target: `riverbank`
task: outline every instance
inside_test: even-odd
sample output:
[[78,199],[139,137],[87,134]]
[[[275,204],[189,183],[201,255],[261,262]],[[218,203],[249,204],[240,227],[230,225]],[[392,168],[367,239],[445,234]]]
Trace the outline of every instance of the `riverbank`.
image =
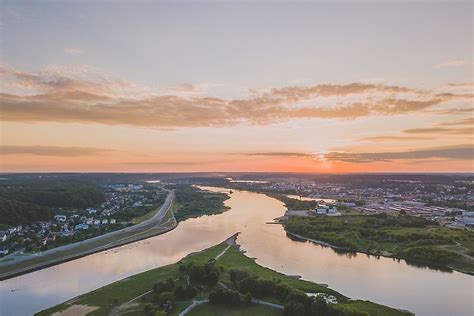
[[405,215],[392,216],[370,215],[345,215],[337,217],[318,216],[312,217],[301,217],[295,216],[281,222],[288,235],[299,239],[306,240],[341,251],[365,253],[369,255],[386,257],[405,260],[408,264],[421,265],[435,269],[446,270],[453,270],[472,275],[474,274],[474,259],[471,255],[474,251],[474,232],[467,230],[456,230],[436,225],[421,218]]
[[4,280],[73,260],[103,251],[145,239],[168,232],[177,227],[177,222],[173,215],[172,208],[174,200],[174,191],[169,191],[166,200],[153,217],[138,224],[79,242],[51,249],[40,253],[18,257],[18,260],[12,260],[0,263],[0,280]]
[[[176,293],[176,288],[180,286],[188,288],[187,283],[198,289],[194,297],[179,298],[173,296],[174,306],[169,315],[177,315],[193,304],[193,300],[203,300],[208,299],[210,293],[223,288],[220,283],[230,290],[239,292],[239,289],[232,280],[231,271],[246,271],[255,278],[269,282],[273,282],[286,289],[293,289],[299,293],[323,293],[333,296],[338,302],[331,307],[349,314],[354,311],[365,312],[369,315],[409,315],[401,311],[367,301],[351,300],[339,293],[331,289],[309,281],[295,279],[259,265],[252,259],[244,255],[234,242],[237,235],[233,236],[222,243],[196,253],[190,254],[176,263],[147,271],[108,285],[38,313],[39,316],[52,315],[57,312],[65,311],[74,306],[80,305],[98,308],[90,315],[107,315],[119,310],[121,315],[127,315],[127,310],[140,314],[146,308],[161,309],[158,297],[167,292]],[[218,279],[212,285],[200,277],[192,274],[188,267],[199,267],[211,264],[217,271]],[[270,295],[264,295],[259,299],[275,305],[284,306],[286,300]],[[207,304],[196,309],[196,315],[205,314],[207,309],[216,309]],[[172,280],[174,289],[163,291],[157,289],[165,285]],[[245,305],[236,305],[231,308],[234,316],[240,308],[245,309]],[[276,315],[282,315],[282,311],[272,310],[268,307],[269,314]],[[188,315],[194,315],[194,311],[190,311]],[[134,305],[126,304],[133,300]],[[219,307],[219,311],[226,310]]]

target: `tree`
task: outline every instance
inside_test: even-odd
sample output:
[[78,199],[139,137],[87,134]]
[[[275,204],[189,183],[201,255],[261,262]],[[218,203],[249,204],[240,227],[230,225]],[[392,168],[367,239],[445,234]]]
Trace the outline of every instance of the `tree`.
[[252,296],[250,292],[249,292],[245,295],[244,300],[244,304],[246,305],[250,305],[252,302]]
[[144,311],[145,315],[152,315],[153,310],[153,306],[150,304],[146,304],[144,307]]
[[183,299],[185,298],[186,294],[185,289],[182,285],[178,285],[174,290],[174,295],[178,300]]
[[284,306],[284,316],[300,316],[305,314],[305,309],[303,304],[298,302],[291,301]]

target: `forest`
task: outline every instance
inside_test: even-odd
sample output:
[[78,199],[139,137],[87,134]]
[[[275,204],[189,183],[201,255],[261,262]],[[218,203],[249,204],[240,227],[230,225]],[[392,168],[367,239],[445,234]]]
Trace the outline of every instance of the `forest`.
[[2,206],[0,209],[0,225],[14,225],[27,224],[36,221],[50,220],[54,215],[54,208],[74,208],[81,209],[98,205],[105,201],[105,194],[101,187],[86,183],[73,181],[59,181],[55,180],[47,181],[42,180],[40,181],[26,181],[22,184],[8,185],[8,183],[3,183],[0,187],[0,202]]

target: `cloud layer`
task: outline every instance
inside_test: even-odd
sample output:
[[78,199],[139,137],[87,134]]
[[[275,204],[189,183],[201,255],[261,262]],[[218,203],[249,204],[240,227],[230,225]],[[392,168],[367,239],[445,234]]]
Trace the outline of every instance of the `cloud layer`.
[[0,153],[3,155],[29,155],[40,156],[63,157],[70,157],[89,156],[93,156],[102,154],[113,151],[112,150],[90,147],[72,147],[50,146],[24,146],[4,145],[0,145]]
[[[73,74],[63,71],[53,70],[30,73],[21,71],[5,66],[0,66],[0,74],[7,89],[24,91],[24,93],[13,92],[0,94],[1,121],[30,122],[96,123],[111,125],[125,125],[160,128],[195,127],[213,127],[232,126],[242,124],[267,124],[294,119],[352,119],[374,115],[394,115],[412,113],[453,101],[472,100],[472,93],[459,93],[428,91],[422,91],[407,87],[365,83],[337,84],[326,84],[302,87],[296,86],[270,89],[265,91],[251,90],[248,98],[228,100],[212,96],[200,96],[160,95],[124,80],[114,80],[104,76],[94,77]],[[196,85],[184,84],[178,88],[195,90]]]
[[401,160],[422,159],[443,159],[466,160],[470,160],[474,155],[474,145],[470,144],[452,146],[428,148],[424,149],[394,152],[348,152],[336,151],[320,154],[305,153],[275,152],[250,153],[245,155],[292,157],[310,158],[316,160],[333,161],[352,163],[362,163],[385,162]]

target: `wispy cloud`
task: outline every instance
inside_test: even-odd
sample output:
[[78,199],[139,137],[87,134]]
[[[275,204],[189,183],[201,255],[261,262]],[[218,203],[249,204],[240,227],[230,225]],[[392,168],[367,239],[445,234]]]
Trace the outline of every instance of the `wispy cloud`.
[[2,155],[24,155],[45,156],[68,157],[87,156],[98,155],[114,151],[112,150],[99,148],[89,147],[72,147],[50,146],[26,146],[4,145],[0,145],[0,151]]
[[401,135],[399,136],[377,136],[365,137],[360,140],[367,141],[377,142],[394,141],[413,141],[428,140],[433,139],[429,137],[413,136],[405,136]]
[[[218,127],[245,124],[251,125],[276,123],[293,119],[353,119],[375,115],[382,116],[415,113],[439,105],[455,101],[472,99],[472,93],[439,93],[435,91],[422,91],[413,88],[380,84],[360,83],[342,84],[325,84],[310,86],[295,86],[270,89],[266,91],[255,91],[247,98],[228,100],[212,96],[159,95],[127,81],[111,79],[105,76],[101,77],[87,78],[54,71],[33,73],[23,72],[7,67],[0,67],[0,73],[6,80],[7,84],[22,87],[29,92],[25,94],[1,93],[0,97],[1,121],[35,122],[90,123],[97,123],[111,125],[127,125],[158,128],[199,127]],[[181,89],[194,90],[194,85],[185,84]]]
[[464,135],[474,135],[474,126],[469,126],[471,127],[454,128],[434,127],[422,128],[408,129],[403,131],[404,133],[411,134],[437,134]]
[[451,60],[440,63],[435,65],[435,68],[439,68],[454,67],[458,67],[462,66],[473,65],[473,62],[468,60],[463,60],[457,59],[459,60]]
[[68,47],[64,48],[63,51],[67,54],[74,56],[78,56],[84,54],[84,50],[80,48]]
[[225,163],[234,161],[230,159],[211,159],[209,160],[202,160],[196,161],[198,160],[178,161],[134,161],[122,163],[117,163],[124,165],[141,166],[164,167],[168,167],[191,166],[199,166],[213,164]]
[[471,160],[474,156],[474,145],[470,144],[463,144],[454,146],[428,148],[424,149],[393,152],[353,152],[335,151],[317,154],[297,152],[272,152],[248,153],[244,155],[272,156],[304,158],[310,158],[315,160],[340,162],[357,163],[388,162],[388,161],[420,159],[437,159]]
[[474,155],[474,145],[470,144],[460,145],[445,147],[439,147],[416,150],[396,152],[363,152],[359,153],[353,152],[331,152],[324,155],[324,159],[331,161],[337,161],[353,163],[360,163],[383,162],[398,160],[427,159],[434,159],[438,158],[460,160],[470,160]]
[[246,153],[243,155],[250,156],[266,156],[285,157],[295,157],[314,158],[316,154],[297,152],[257,152],[255,153]]

